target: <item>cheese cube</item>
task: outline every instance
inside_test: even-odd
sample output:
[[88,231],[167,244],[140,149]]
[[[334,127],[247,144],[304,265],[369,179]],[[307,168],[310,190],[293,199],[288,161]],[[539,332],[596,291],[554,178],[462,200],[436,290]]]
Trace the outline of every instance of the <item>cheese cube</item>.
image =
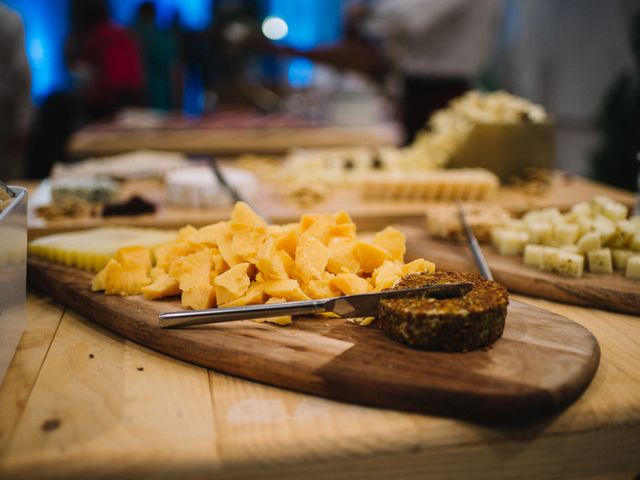
[[625,270],[628,259],[636,253],[630,250],[626,249],[612,249],[612,255],[613,265],[616,270]]
[[613,273],[611,251],[608,247],[603,249],[588,252],[588,256],[589,268],[592,273]]
[[579,233],[579,229],[578,225],[572,224],[566,224],[556,223],[554,226],[553,238],[555,243],[558,245],[562,245],[573,244],[577,240]]
[[601,249],[601,237],[600,233],[596,231],[592,231],[584,234],[579,240],[577,244],[580,253],[586,253],[590,251],[597,250]]
[[494,232],[494,242],[501,255],[520,255],[524,250],[524,246],[529,240],[528,232],[502,229],[500,229]]
[[613,237],[616,231],[616,227],[615,223],[608,218],[602,215],[597,215],[593,223],[593,229],[601,233],[601,238],[602,244],[606,245]]
[[590,203],[591,211],[592,215],[597,215],[602,213],[609,204],[614,202],[609,197],[602,195],[597,195],[593,197]]
[[543,254],[546,247],[542,245],[534,244],[527,244],[525,247],[523,260],[525,265],[531,266],[535,267],[539,269],[542,267]]
[[627,216],[628,211],[626,206],[620,203],[616,202],[611,202],[604,206],[602,213],[605,216],[614,221],[625,219]]
[[579,250],[578,246],[574,244],[569,244],[567,245],[563,245],[559,247],[560,251],[576,254],[582,254]]
[[546,247],[542,253],[542,261],[540,266],[541,270],[550,272],[554,272],[557,264],[560,251],[559,249],[552,247]]
[[626,267],[625,276],[628,278],[640,279],[640,255],[634,255],[628,259]]
[[552,235],[553,233],[551,224],[544,222],[532,222],[528,224],[529,242],[542,245],[549,245],[552,240]]
[[628,219],[638,228],[640,228],[640,215],[633,215]]
[[584,269],[584,255],[562,251],[557,254],[556,260],[556,264],[554,268],[554,272],[564,276],[581,277]]
[[508,218],[510,219],[505,220],[503,224],[505,228],[509,229],[510,230],[523,231],[527,231],[528,227],[524,220],[514,219]]
[[588,202],[580,202],[578,203],[573,205],[570,211],[578,216],[590,216],[591,212],[591,208]]
[[576,223],[578,225],[579,229],[580,235],[583,235],[593,230],[593,220],[589,217],[579,217]]
[[636,233],[631,241],[629,246],[631,250],[638,251],[640,251],[640,233]]
[[609,243],[610,246],[616,248],[625,248],[629,246],[633,239],[637,231],[637,227],[631,221],[627,220],[620,220],[616,222],[617,229],[613,237]]

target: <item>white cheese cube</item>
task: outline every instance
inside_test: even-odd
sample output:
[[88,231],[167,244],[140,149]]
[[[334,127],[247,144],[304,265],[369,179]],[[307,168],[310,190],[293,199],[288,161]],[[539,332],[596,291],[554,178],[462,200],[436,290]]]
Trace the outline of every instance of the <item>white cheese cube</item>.
[[640,251],[640,233],[636,233],[631,241],[629,246],[631,250],[638,251]]
[[501,255],[518,255],[522,254],[525,245],[528,241],[528,232],[503,229],[499,229],[493,234],[494,242]]
[[608,247],[603,249],[588,252],[589,270],[593,273],[611,273],[613,272],[611,251]]
[[530,242],[537,244],[546,245],[550,245],[553,237],[553,232],[551,224],[546,222],[541,222],[532,222],[528,224],[528,230]]
[[626,206],[620,203],[616,202],[611,202],[604,206],[602,213],[605,216],[614,221],[625,219],[627,217],[628,211]]
[[546,247],[542,245],[534,244],[530,244],[525,245],[523,260],[524,264],[526,265],[535,267],[539,269],[542,267],[543,254]]
[[633,238],[636,233],[636,227],[631,221],[627,220],[620,220],[616,222],[617,229],[615,233],[609,242],[609,246],[616,248],[625,248],[629,246]]
[[580,253],[586,253],[590,251],[597,250],[601,249],[601,234],[597,231],[594,231],[583,234],[578,241],[577,245]]
[[523,231],[527,231],[527,227],[526,223],[522,220],[516,219],[508,219],[503,223],[503,227],[510,230]]
[[556,223],[554,226],[553,238],[556,245],[562,245],[573,244],[577,240],[579,233],[579,229],[578,225],[572,224],[566,224]]
[[587,202],[580,202],[576,204],[574,204],[571,208],[571,213],[573,213],[577,215],[578,216],[590,216],[591,212],[591,208],[589,203]]
[[612,249],[612,257],[614,269],[619,270],[625,270],[626,268],[627,260],[636,253],[630,250],[626,249]]
[[593,230],[593,220],[589,217],[579,217],[576,223],[579,227],[580,236],[584,235],[584,234]]
[[629,219],[636,227],[640,228],[640,215],[632,215]]
[[591,211],[592,215],[596,215],[602,213],[607,206],[611,203],[613,203],[613,200],[606,196],[602,195],[597,195],[593,197],[590,203]]
[[581,253],[577,245],[573,244],[569,244],[567,245],[563,245],[559,247],[560,250],[564,252],[572,253],[577,254],[581,254]]
[[576,277],[581,277],[584,269],[584,256],[580,254],[572,253],[562,251],[557,254],[554,271],[560,275]]
[[640,279],[640,255],[634,255],[627,260],[625,275],[626,277],[636,279]]
[[606,217],[602,215],[597,215],[593,222],[593,229],[601,233],[601,241],[603,245],[606,245],[613,237],[616,231],[616,226],[613,221]]
[[561,251],[559,249],[552,247],[545,247],[542,256],[541,270],[545,271],[554,272],[556,267],[559,255]]

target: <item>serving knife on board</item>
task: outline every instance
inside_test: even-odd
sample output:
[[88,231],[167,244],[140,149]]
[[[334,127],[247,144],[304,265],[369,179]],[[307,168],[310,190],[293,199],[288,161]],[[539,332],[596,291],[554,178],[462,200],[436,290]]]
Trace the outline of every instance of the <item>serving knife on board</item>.
[[458,208],[459,218],[464,230],[467,240],[469,246],[475,261],[477,267],[482,277],[487,280],[493,280],[493,276],[487,261],[482,251],[478,241],[466,218],[466,215],[462,204],[458,202]]
[[381,299],[421,296],[435,298],[449,298],[463,296],[472,289],[472,284],[465,282],[457,282],[432,285],[416,288],[393,290],[371,293],[351,295],[327,299],[256,305],[240,307],[219,308],[190,311],[167,312],[159,314],[159,323],[161,328],[173,328],[251,319],[265,318],[286,315],[310,315],[328,312],[334,313],[343,318],[353,318],[377,316],[378,306]]

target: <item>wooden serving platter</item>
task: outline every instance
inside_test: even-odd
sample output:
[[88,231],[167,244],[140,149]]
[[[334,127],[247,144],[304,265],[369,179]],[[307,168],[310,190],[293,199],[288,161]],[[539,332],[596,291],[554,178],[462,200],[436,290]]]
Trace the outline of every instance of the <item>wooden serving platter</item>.
[[[566,277],[551,273],[541,271],[523,264],[521,257],[516,257],[500,255],[492,245],[483,245],[482,249],[496,281],[501,283],[511,291],[561,302],[634,315],[640,315],[640,281],[626,278],[619,271],[612,274],[596,274],[586,273],[580,278]],[[423,256],[434,262],[439,270],[478,272],[467,244],[429,238],[424,228],[404,225],[400,227],[407,237],[407,257]]]
[[358,326],[341,319],[299,318],[287,327],[244,321],[175,330],[163,330],[158,327],[157,314],[181,308],[177,301],[148,301],[140,297],[109,296],[89,291],[91,273],[37,259],[29,259],[28,281],[89,319],[147,347],[195,364],[264,383],[339,400],[375,406],[465,418],[490,423],[529,421],[569,404],[588,386],[598,367],[600,353],[598,343],[589,331],[566,318],[520,302],[511,302],[504,335],[492,348],[463,354],[419,351],[390,340],[375,328]]

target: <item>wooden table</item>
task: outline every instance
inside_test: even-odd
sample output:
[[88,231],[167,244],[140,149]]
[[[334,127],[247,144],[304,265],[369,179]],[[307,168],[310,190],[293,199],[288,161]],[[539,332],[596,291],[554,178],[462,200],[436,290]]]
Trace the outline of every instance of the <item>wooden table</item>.
[[572,406],[556,416],[527,427],[505,429],[485,427],[456,420],[368,408],[334,402],[245,381],[174,360],[113,335],[39,293],[29,293],[27,329],[0,391],[0,478],[217,478],[550,478],[631,479],[640,472],[640,318],[512,296],[566,316],[589,328],[599,340],[602,352],[600,368],[590,387]]
[[268,128],[206,128],[106,130],[89,127],[79,131],[72,137],[69,148],[71,154],[77,157],[110,155],[140,149],[178,151],[190,155],[208,154],[215,155],[238,155],[247,153],[266,154],[285,154],[291,147],[310,148],[339,147],[357,145],[370,145],[374,146],[396,144],[400,141],[400,131],[396,123],[355,126],[278,127]]

